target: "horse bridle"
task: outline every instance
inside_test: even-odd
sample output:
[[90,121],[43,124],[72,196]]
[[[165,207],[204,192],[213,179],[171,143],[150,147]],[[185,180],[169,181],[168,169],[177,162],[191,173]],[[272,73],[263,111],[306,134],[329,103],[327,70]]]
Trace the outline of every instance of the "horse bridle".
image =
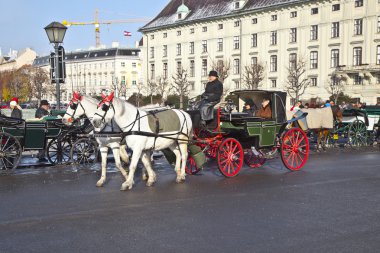
[[[69,107],[73,110],[74,110],[73,114],[69,114],[66,109],[65,115],[68,115],[70,118],[75,119],[74,117],[76,113],[78,106],[78,104],[80,105],[84,112],[85,114],[85,109],[81,103],[81,102],[77,100],[75,101],[71,100],[69,104]],[[75,103],[76,101],[77,103]]]
[[115,110],[113,105],[111,101],[109,105],[108,105],[104,103],[101,103],[98,107],[98,109],[101,105],[102,108],[101,108],[104,113],[105,114],[101,115],[100,114],[96,112],[94,115],[96,115],[100,117],[103,124],[106,124],[105,118],[110,108],[112,108],[114,112],[115,115]]

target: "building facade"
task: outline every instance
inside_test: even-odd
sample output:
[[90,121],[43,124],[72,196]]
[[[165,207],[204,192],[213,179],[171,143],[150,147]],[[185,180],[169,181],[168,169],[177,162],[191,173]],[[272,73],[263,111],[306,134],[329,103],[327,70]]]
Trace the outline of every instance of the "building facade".
[[[66,75],[65,84],[62,84],[61,95],[62,101],[67,102],[71,100],[73,91],[78,91],[84,94],[95,96],[99,95],[103,92],[107,92],[114,89],[118,97],[128,97],[135,93],[139,92],[138,86],[142,81],[142,66],[140,56],[140,49],[109,48],[111,49],[104,49],[74,52],[66,53],[65,57],[66,71]],[[49,56],[37,57],[32,65],[45,69],[48,73],[50,70]],[[50,101],[55,101],[53,93],[45,97]]]
[[143,34],[144,43],[142,47],[144,80],[154,79],[160,76],[167,77],[169,81],[180,66],[188,70],[189,80],[192,84],[191,96],[198,95],[203,92],[204,84],[207,80],[207,74],[216,61],[230,62],[231,68],[229,76],[225,81],[225,88],[231,90],[244,88],[243,78],[245,66],[257,63],[263,64],[265,68],[265,77],[258,88],[272,90],[284,90],[288,80],[288,70],[296,59],[303,59],[306,63],[305,77],[309,79],[310,84],[301,100],[329,99],[328,87],[333,76],[339,76],[344,82],[344,93],[363,102],[374,104],[380,101],[380,0],[275,0],[271,1],[265,0],[172,0],[154,19],[140,30]]
[[11,49],[9,54],[5,56],[0,56],[0,72],[7,71],[16,70],[20,68],[25,65],[31,65],[36,58],[37,57],[37,53],[33,50],[29,48],[26,48],[20,51],[12,51]]

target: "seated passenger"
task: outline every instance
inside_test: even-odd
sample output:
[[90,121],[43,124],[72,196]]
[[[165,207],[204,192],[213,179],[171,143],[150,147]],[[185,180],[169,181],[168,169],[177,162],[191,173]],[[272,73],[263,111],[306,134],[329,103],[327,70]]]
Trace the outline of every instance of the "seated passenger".
[[257,107],[252,99],[248,99],[245,103],[243,110],[244,113],[247,113],[249,117],[251,117],[255,116],[255,113],[257,109]]
[[256,116],[259,117],[265,118],[267,119],[272,118],[272,112],[270,104],[270,99],[266,98],[264,98],[262,103],[262,107],[257,111]]

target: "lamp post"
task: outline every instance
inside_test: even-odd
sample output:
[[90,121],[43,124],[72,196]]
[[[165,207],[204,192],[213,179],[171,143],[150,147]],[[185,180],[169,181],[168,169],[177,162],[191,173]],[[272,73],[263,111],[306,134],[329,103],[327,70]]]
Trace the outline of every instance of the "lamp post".
[[59,68],[58,54],[59,44],[62,43],[67,29],[67,27],[62,24],[58,22],[53,22],[44,28],[51,44],[54,44],[55,54],[54,59],[55,63],[54,66],[56,89],[56,93],[57,105],[58,111],[60,108],[60,79],[61,73],[59,73],[60,69]]

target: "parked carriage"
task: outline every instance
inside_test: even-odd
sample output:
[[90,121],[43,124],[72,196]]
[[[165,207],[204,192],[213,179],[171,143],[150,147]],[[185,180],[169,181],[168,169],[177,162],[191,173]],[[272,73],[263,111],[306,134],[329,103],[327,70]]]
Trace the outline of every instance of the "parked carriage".
[[[280,154],[282,161],[286,168],[292,171],[300,170],[307,162],[309,154],[309,144],[307,136],[300,128],[294,127],[290,127],[291,123],[299,119],[297,117],[287,122],[285,105],[286,97],[286,93],[274,91],[248,90],[230,92],[231,101],[234,101],[237,105],[234,111],[234,105],[230,102],[226,109],[218,108],[215,112],[214,121],[207,125],[207,129],[196,127],[200,118],[198,110],[188,111],[192,118],[195,129],[194,134],[194,139],[195,145],[209,157],[216,159],[220,172],[227,177],[235,177],[240,171],[244,162],[250,167],[255,168],[262,166],[268,158],[272,157],[274,152],[278,150]],[[269,97],[271,101],[272,114],[272,118],[268,119],[252,116],[242,112],[245,101],[249,99],[253,100],[258,105],[264,97]],[[193,151],[188,160],[186,171],[189,174],[197,174],[200,170],[196,155]],[[299,118],[305,117],[305,114]]]
[[62,124],[61,119],[58,115],[64,114],[64,112],[57,111],[53,111],[51,116],[47,116],[42,120],[26,120],[8,117],[0,114],[0,171],[4,173],[11,173],[16,169],[20,162],[23,151],[34,151],[45,150],[48,161],[52,164],[61,164],[68,163],[73,157],[75,162],[79,158],[78,151],[84,144],[89,142],[88,138],[82,139],[83,135],[90,132],[92,127],[89,123],[84,125],[78,125],[71,127],[67,127]]

